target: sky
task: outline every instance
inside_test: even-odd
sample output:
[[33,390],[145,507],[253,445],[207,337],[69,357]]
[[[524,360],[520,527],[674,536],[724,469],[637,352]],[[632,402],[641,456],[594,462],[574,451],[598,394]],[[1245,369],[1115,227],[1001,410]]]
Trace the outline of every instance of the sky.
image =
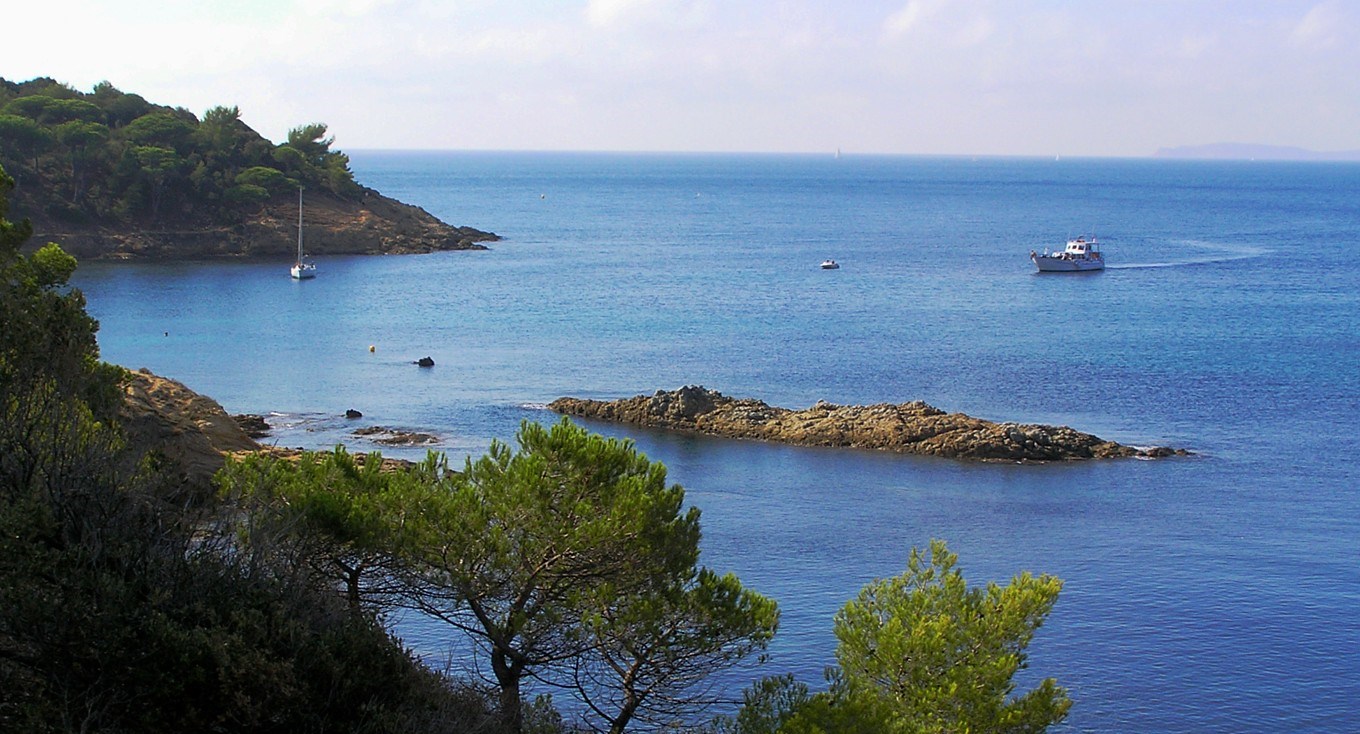
[[282,141],[291,127],[326,122],[340,149],[402,149],[876,153],[880,154],[1146,156],[1163,147],[1229,142],[1301,147],[1321,151],[1360,150],[1360,0],[353,0],[27,0],[6,8],[0,77],[16,82],[46,75],[86,92],[102,80],[156,102],[201,113],[217,105],[239,106],[244,120],[269,140]]

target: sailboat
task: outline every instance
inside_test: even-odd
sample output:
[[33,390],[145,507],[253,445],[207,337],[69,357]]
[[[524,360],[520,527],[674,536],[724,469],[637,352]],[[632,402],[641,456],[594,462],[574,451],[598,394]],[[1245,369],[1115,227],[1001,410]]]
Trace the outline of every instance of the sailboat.
[[303,232],[302,189],[299,187],[298,229],[297,248],[298,246],[297,260],[290,270],[291,277],[298,280],[314,278],[316,274],[316,265],[305,258],[303,250]]

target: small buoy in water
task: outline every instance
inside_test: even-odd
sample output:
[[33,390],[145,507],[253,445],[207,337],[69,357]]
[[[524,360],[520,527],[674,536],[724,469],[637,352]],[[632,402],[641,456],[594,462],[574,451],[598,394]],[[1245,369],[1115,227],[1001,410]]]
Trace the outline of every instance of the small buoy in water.
[[376,349],[375,345],[370,345],[368,349],[369,353],[373,353],[377,350]]
[[546,199],[546,194],[540,194],[540,199]]

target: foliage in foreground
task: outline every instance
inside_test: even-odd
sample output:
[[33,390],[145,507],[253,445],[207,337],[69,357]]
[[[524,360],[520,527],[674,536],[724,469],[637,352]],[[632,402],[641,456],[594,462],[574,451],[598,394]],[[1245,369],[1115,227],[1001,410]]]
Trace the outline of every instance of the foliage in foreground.
[[486,702],[421,666],[370,616],[356,615],[332,592],[305,574],[280,573],[282,567],[239,552],[231,536],[205,533],[213,518],[235,517],[234,509],[193,502],[157,470],[155,458],[128,455],[115,419],[121,371],[99,361],[94,337],[97,324],[85,313],[82,295],[66,284],[75,262],[53,244],[25,257],[19,251],[30,229],[6,219],[9,179],[0,168],[0,730],[38,732],[321,731],[496,731]]
[[[334,586],[357,608],[412,607],[479,649],[497,691],[502,723],[513,731],[525,730],[522,683],[531,678],[562,689],[578,702],[585,725],[619,733],[632,726],[676,726],[718,700],[705,683],[713,671],[737,665],[763,651],[778,625],[774,602],[698,564],[698,509],[683,510],[684,489],[666,483],[666,470],[637,453],[631,442],[602,438],[564,420],[551,428],[525,422],[517,435],[518,451],[496,441],[487,455],[452,473],[435,457],[405,471],[381,472],[375,455],[359,466],[344,450],[305,458],[295,466],[259,456],[229,465],[220,477],[222,489],[248,506],[257,538],[271,536],[263,528],[290,527],[290,556],[313,568],[328,569]],[[308,551],[298,544],[305,537],[317,540]]]
[[1026,666],[1025,649],[1052,609],[1062,585],[1058,578],[1021,573],[1005,587],[993,583],[969,589],[944,541],[935,540],[926,554],[912,548],[906,573],[870,583],[838,613],[835,622],[838,668],[831,671],[831,690],[813,695],[791,678],[766,679],[747,692],[745,706],[728,725],[729,734],[805,734],[852,731],[933,734],[953,732],[1039,733],[1064,720],[1072,702],[1052,678],[1044,680],[1034,689],[1016,697],[1014,675]]

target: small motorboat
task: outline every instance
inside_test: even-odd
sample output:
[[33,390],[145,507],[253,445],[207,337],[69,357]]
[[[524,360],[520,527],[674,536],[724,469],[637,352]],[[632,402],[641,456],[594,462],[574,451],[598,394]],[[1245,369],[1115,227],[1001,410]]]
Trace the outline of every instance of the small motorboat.
[[827,259],[820,264],[820,268],[825,270],[838,269],[841,267],[839,265],[835,260]]
[[1103,270],[1106,266],[1095,238],[1078,237],[1067,241],[1065,249],[1061,252],[1045,253],[1041,255],[1031,249],[1030,257],[1039,272],[1078,272]]

